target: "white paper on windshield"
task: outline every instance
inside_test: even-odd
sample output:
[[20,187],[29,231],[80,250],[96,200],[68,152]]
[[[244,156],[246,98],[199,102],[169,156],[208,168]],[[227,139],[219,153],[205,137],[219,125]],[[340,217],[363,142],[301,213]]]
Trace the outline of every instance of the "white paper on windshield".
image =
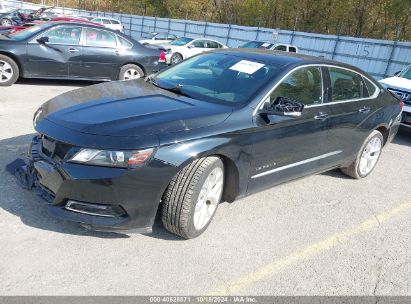
[[262,47],[266,47],[265,48],[269,46],[271,44],[269,43],[264,43],[260,46]]
[[232,70],[245,73],[248,74],[252,74],[256,72],[256,71],[260,69],[265,65],[260,63],[245,60],[241,60],[230,68]]

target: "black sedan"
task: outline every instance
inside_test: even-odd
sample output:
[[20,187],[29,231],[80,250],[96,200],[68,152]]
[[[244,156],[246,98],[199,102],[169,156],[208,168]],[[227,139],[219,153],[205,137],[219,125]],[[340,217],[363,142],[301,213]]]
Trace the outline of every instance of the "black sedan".
[[106,231],[120,231],[131,229],[142,232],[150,232],[158,209],[166,229],[185,238],[197,237],[206,229],[215,213],[220,201],[232,201],[265,188],[308,175],[336,168],[357,179],[367,177],[376,165],[384,145],[391,141],[397,132],[401,115],[401,102],[371,77],[357,68],[321,58],[291,55],[269,51],[230,49],[198,55],[146,79],[95,85],[61,95],[45,103],[34,115],[34,124],[38,134],[33,139],[29,153],[31,160],[15,172],[26,188],[39,190],[49,203],[49,211],[57,217],[80,223],[87,228]]
[[82,23],[66,23],[54,22],[34,26],[22,31],[8,35],[0,35],[0,86],[6,86],[15,83],[19,76],[29,78],[70,79],[103,81],[108,80],[125,80],[143,77],[144,75],[159,71],[165,64],[165,59],[163,51],[143,46],[136,41],[116,31]]

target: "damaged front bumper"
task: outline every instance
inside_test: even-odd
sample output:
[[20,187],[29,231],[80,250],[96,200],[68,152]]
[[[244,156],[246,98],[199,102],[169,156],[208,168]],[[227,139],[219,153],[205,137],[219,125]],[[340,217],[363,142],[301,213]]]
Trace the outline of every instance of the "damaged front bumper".
[[[137,186],[143,186],[142,191],[150,189],[144,186],[144,182],[135,179],[132,172],[124,169],[89,166],[67,163],[62,160],[57,162],[52,158],[42,153],[42,136],[35,136],[32,141],[29,151],[29,155],[22,165],[15,168],[15,175],[20,185],[24,188],[34,192],[45,200],[49,211],[52,215],[65,220],[76,222],[88,229],[100,231],[135,233],[151,233],[158,205],[155,201],[158,195],[154,191],[139,196],[139,187],[130,190],[130,179],[137,182]],[[140,200],[135,199],[140,196]]]

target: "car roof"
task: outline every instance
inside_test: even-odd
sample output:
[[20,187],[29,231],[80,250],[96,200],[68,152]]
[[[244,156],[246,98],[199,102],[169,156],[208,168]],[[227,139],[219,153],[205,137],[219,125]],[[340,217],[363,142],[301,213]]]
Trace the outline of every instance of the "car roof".
[[337,66],[345,68],[356,71],[369,77],[367,73],[361,70],[354,66],[340,62],[320,57],[305,55],[297,53],[292,53],[281,51],[277,51],[262,49],[239,48],[235,49],[236,48],[230,49],[219,49],[212,52],[219,52],[227,54],[235,55],[249,60],[255,60],[269,64],[284,66],[290,65],[292,66],[296,66],[312,64],[323,65],[330,65]]
[[[80,26],[98,29],[99,30],[103,30],[108,31],[120,36],[124,36],[123,34],[115,30],[105,27],[100,26],[98,25],[94,25],[89,23],[78,21],[54,21],[50,22],[43,23],[49,27],[51,27],[54,25],[72,25],[74,24]],[[133,39],[127,36],[128,41]]]

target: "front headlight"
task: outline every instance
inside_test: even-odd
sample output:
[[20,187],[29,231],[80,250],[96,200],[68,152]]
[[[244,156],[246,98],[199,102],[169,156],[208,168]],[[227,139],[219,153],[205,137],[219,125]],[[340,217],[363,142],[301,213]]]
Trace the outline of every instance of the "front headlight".
[[87,149],[85,148],[80,150],[67,161],[74,163],[87,164],[89,165],[104,166],[126,168],[131,168],[135,167],[140,166],[147,162],[154,153],[154,148],[136,151],[111,151],[105,150]]

